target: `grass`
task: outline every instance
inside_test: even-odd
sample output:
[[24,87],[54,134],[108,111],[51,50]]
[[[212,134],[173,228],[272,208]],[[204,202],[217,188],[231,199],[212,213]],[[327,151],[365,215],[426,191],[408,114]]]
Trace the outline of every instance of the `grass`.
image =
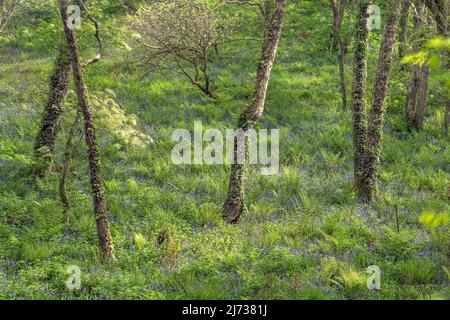
[[[337,66],[334,57],[325,51],[327,35],[317,22],[322,19],[309,2],[302,2],[301,11],[289,16],[276,65],[272,75],[265,112],[258,127],[281,129],[280,172],[277,176],[259,176],[253,167],[248,180],[247,210],[241,225],[230,226],[221,221],[220,210],[226,194],[229,166],[194,166],[172,165],[170,155],[174,144],[169,137],[176,127],[192,130],[194,122],[200,120],[205,127],[224,129],[234,127],[252,89],[258,49],[242,55],[228,65],[214,70],[218,100],[206,98],[183,78],[167,72],[155,72],[143,78],[146,70],[124,63],[122,55],[114,53],[85,72],[91,98],[102,103],[108,96],[128,115],[135,115],[138,122],[129,129],[151,136],[154,142],[136,147],[116,133],[124,128],[98,119],[102,172],[118,261],[110,266],[101,263],[90,195],[85,148],[81,138],[76,140],[72,172],[67,186],[72,205],[68,213],[70,224],[65,226],[62,206],[58,199],[58,172],[43,180],[33,181],[30,175],[33,141],[46,97],[53,57],[25,54],[0,66],[0,299],[383,299],[427,299],[448,296],[449,262],[448,226],[432,231],[418,222],[423,211],[448,212],[449,160],[448,140],[439,131],[442,115],[437,98],[431,98],[424,132],[407,134],[404,124],[405,87],[410,73],[395,69],[387,105],[380,180],[381,198],[370,207],[360,206],[354,196],[352,166],[351,113],[340,110]],[[68,127],[74,117],[75,97],[72,89],[57,144],[57,168],[61,168],[61,157]],[[69,265],[80,266],[83,287],[78,292],[66,289]],[[377,264],[382,270],[381,290],[368,290],[366,268]],[[377,39],[371,39],[371,62],[376,61]],[[160,233],[168,233],[170,241],[162,245],[156,244]],[[372,62],[369,66],[371,77],[376,66]],[[399,232],[394,207],[398,206]],[[346,74],[351,77],[350,56]]]

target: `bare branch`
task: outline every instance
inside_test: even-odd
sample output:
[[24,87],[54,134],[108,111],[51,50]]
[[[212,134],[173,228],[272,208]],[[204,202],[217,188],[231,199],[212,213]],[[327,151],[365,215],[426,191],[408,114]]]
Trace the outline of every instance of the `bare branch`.
[[80,0],[80,4],[82,5],[84,12],[85,10],[86,15],[90,21],[94,24],[95,30],[95,37],[97,41],[99,50],[96,56],[92,58],[85,61],[81,62],[81,66],[84,67],[95,63],[101,60],[103,55],[103,46],[102,41],[100,37],[100,33],[99,24],[93,17],[85,5],[83,0]]

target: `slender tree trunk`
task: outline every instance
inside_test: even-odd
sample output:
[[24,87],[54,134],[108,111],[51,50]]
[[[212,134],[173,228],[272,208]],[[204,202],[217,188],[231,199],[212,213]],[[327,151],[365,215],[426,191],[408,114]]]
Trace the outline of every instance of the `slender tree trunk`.
[[[354,32],[352,29],[351,24],[348,24],[348,28],[344,35],[341,31],[341,38],[343,42],[344,48],[344,53],[347,54],[348,52],[348,48],[350,44],[354,34],[352,33]],[[350,12],[353,12],[356,8],[359,1],[360,0],[347,0],[346,9],[347,7]],[[341,30],[343,30],[342,27]]]
[[345,75],[345,45],[343,41],[342,36],[343,35],[339,34],[339,54],[338,58],[339,62],[339,66],[340,88],[341,92],[342,106],[343,110],[347,110],[347,93]]
[[353,132],[354,154],[354,175],[355,185],[358,196],[362,194],[363,186],[363,166],[367,136],[366,104],[365,100],[367,81],[367,64],[368,38],[369,34],[368,25],[368,17],[369,19],[368,8],[374,2],[371,0],[359,0],[356,30],[355,49],[354,57],[352,101],[353,105]]
[[[420,89],[425,86],[421,83],[428,80],[423,78],[424,73],[422,69],[425,68],[429,69],[426,65],[422,66],[418,65],[413,65],[411,73],[411,79],[410,83],[408,87],[407,104],[407,126],[410,131],[418,129],[418,108],[425,108],[425,106],[418,106],[418,97]],[[420,39],[420,32],[424,24],[425,16],[425,0],[416,0],[416,9],[414,17],[414,53],[420,50],[422,42]],[[427,101],[422,99],[422,103]],[[428,76],[428,73],[425,74]]]
[[416,129],[419,131],[423,129],[424,120],[425,118],[426,108],[428,101],[428,79],[430,71],[428,64],[424,64],[421,68],[420,80],[420,84],[419,88],[417,105],[416,122]]
[[336,45],[338,48],[338,60],[339,70],[340,86],[342,105],[343,110],[347,110],[347,93],[345,77],[345,53],[346,47],[342,34],[342,24],[346,5],[348,0],[339,0],[339,4],[336,4],[335,0],[330,0],[330,3],[333,10],[333,37],[332,46]]
[[444,132],[446,136],[448,136],[450,120],[450,99],[447,99],[446,110],[445,109],[444,122]]
[[[332,52],[339,50],[340,46],[340,42],[342,41],[341,36],[341,32],[342,24],[344,16],[345,8],[348,0],[334,0],[330,0],[330,4],[333,12],[332,19],[332,23],[331,44],[331,48],[330,48]],[[336,1],[340,1],[337,4]]]
[[408,0],[404,5],[404,9],[402,11],[399,24],[400,24],[399,29],[399,48],[398,50],[399,60],[402,60],[405,55],[406,51],[406,45],[408,37],[408,27],[409,13],[411,4]]
[[[70,129],[66,144],[66,148],[64,156],[64,160],[63,169],[60,178],[60,182],[59,187],[60,197],[63,204],[64,210],[66,212],[70,209],[70,202],[65,188],[65,184],[66,180],[71,164],[71,160],[73,148],[73,140],[75,133],[77,130],[80,115],[78,112],[75,119]],[[67,222],[67,216],[66,219]]]
[[107,211],[105,198],[102,190],[97,146],[96,141],[95,129],[92,118],[83,77],[80,64],[80,59],[73,31],[67,25],[67,0],[59,0],[60,6],[60,10],[68,47],[71,59],[74,78],[79,107],[84,119],[84,130],[85,138],[88,150],[88,157],[95,215],[101,250],[103,257],[106,261],[115,261],[113,240],[109,229],[109,225],[107,217]]
[[372,201],[377,192],[377,182],[382,130],[384,122],[385,104],[388,89],[391,63],[394,51],[396,34],[396,30],[402,6],[405,0],[390,0],[388,3],[388,15],[385,24],[380,51],[371,108],[368,119],[368,126],[367,143],[364,161],[364,172],[363,176],[364,180],[362,192],[360,194],[360,199],[364,201]]
[[332,28],[330,36],[331,41],[330,46],[330,50],[331,52],[335,52],[338,47],[337,42],[336,32],[338,23],[338,11],[336,3],[336,0],[330,0],[330,3],[332,11],[332,20],[331,22]]
[[62,112],[63,106],[67,96],[70,73],[70,58],[65,45],[60,45],[59,52],[55,64],[53,73],[50,79],[50,88],[47,105],[46,105],[40,129],[35,139],[34,152],[35,158],[34,173],[38,176],[44,176],[51,170],[57,129]]
[[[286,0],[276,0],[276,7],[273,12],[268,28],[267,37],[263,46],[261,59],[258,65],[256,79],[256,87],[254,92],[252,104],[241,116],[239,122],[239,126],[244,132],[254,127],[255,123],[263,113],[268,84],[271,72],[275,59],[281,34],[282,24],[286,4]],[[235,140],[234,150],[235,162],[232,167],[227,198],[223,206],[223,210],[222,214],[225,221],[229,223],[238,223],[241,218],[244,206],[245,179],[246,165],[237,163],[239,150],[237,140]],[[246,137],[245,149],[246,161],[248,157],[248,142]]]
[[213,94],[211,88],[210,77],[208,69],[206,63],[202,71],[204,75],[205,81],[205,89],[207,94],[211,96],[213,96]]

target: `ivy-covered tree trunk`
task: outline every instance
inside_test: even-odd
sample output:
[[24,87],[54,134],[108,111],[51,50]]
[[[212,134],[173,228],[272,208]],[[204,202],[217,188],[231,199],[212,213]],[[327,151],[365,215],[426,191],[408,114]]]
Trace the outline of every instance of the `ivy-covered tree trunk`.
[[368,24],[368,20],[369,16],[368,9],[373,2],[372,0],[360,0],[358,6],[358,12],[356,30],[355,46],[353,72],[353,88],[352,92],[353,114],[353,133],[354,155],[354,181],[359,199],[363,192],[363,167],[367,137],[367,131],[366,108],[365,98],[367,82],[367,62],[368,40],[369,33]]
[[381,45],[373,93],[371,109],[369,113],[368,121],[367,145],[364,159],[363,188],[359,198],[364,201],[372,201],[377,192],[377,183],[382,131],[384,122],[385,104],[388,89],[390,72],[395,43],[397,25],[402,7],[405,0],[390,0],[388,3],[388,15],[386,19]]
[[[286,4],[286,0],[276,0],[276,7],[274,8],[270,19],[266,19],[269,23],[260,61],[258,65],[256,79],[256,86],[253,97],[253,100],[250,106],[241,116],[239,122],[239,126],[244,132],[249,129],[253,128],[256,122],[263,113],[269,80],[276,55],[281,34],[283,18]],[[245,150],[238,150],[238,143],[235,139],[234,150],[235,161],[232,167],[227,198],[223,206],[222,214],[225,221],[229,223],[237,223],[240,221],[244,207],[244,202],[246,163],[248,156],[248,139],[245,137]],[[245,152],[245,162],[242,164],[237,163],[240,152]],[[266,2],[269,4],[270,0]]]
[[107,216],[107,211],[105,198],[102,189],[98,153],[95,130],[83,77],[81,70],[80,59],[73,31],[67,26],[67,0],[59,0],[60,6],[60,10],[68,47],[70,55],[76,91],[79,107],[84,119],[84,131],[88,152],[88,157],[90,173],[90,178],[93,197],[94,208],[97,227],[101,250],[103,257],[106,261],[114,261],[115,259],[113,240],[110,231]]
[[51,169],[53,161],[53,155],[57,129],[62,112],[64,103],[66,99],[68,90],[70,73],[70,58],[65,45],[61,45],[56,59],[53,73],[50,79],[50,89],[48,97],[48,101],[45,108],[40,129],[36,137],[34,147],[35,162],[34,165],[34,173],[38,176],[45,176]]

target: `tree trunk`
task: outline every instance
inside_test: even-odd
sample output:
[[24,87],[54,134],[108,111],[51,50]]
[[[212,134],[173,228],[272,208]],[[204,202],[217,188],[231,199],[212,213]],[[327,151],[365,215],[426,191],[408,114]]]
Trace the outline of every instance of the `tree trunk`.
[[428,102],[428,79],[430,71],[429,66],[425,64],[421,67],[420,84],[419,88],[417,105],[416,122],[416,129],[419,131],[423,129],[423,125],[426,111],[426,107]]
[[345,48],[341,38],[339,41],[339,68],[340,86],[341,94],[342,106],[343,110],[347,110],[347,93],[345,75]]
[[[244,132],[254,127],[255,123],[263,113],[269,79],[276,55],[281,34],[282,24],[286,4],[286,0],[276,0],[276,7],[272,15],[263,47],[261,59],[258,65],[256,79],[256,87],[254,92],[252,104],[241,116],[239,122],[239,126]],[[241,218],[244,206],[245,181],[246,163],[241,164],[237,163],[239,150],[237,140],[235,140],[234,149],[235,160],[232,167],[227,198],[223,206],[222,214],[225,221],[229,223],[238,223]],[[248,157],[248,140],[246,137],[245,150],[244,149],[246,162]]]
[[371,108],[368,118],[368,124],[367,143],[364,161],[363,188],[359,196],[361,200],[365,202],[373,200],[377,192],[377,178],[381,145],[381,140],[382,130],[384,122],[385,104],[388,88],[391,64],[395,46],[396,30],[402,6],[405,0],[390,0],[388,3],[388,15],[385,24],[380,51]]
[[[66,180],[71,164],[71,160],[73,148],[74,147],[73,143],[73,139],[77,129],[80,116],[79,112],[78,112],[74,121],[70,129],[68,139],[67,137],[66,147],[64,155],[64,160],[62,172],[61,172],[59,188],[60,196],[64,209],[65,214],[70,208],[70,202],[65,188],[65,184]],[[66,223],[68,220],[66,215],[66,217]]]
[[336,31],[338,28],[338,8],[337,10],[336,0],[330,0],[330,3],[332,11],[332,18],[331,25],[332,23],[332,28],[330,36],[331,41],[330,46],[330,50],[331,52],[335,52],[338,47],[337,40]]
[[[449,7],[450,5],[448,1],[444,0],[426,0],[426,4],[432,13],[436,22],[437,32],[446,39],[449,35],[449,26],[448,19]],[[444,131],[446,136],[448,136],[449,127],[450,121],[450,98],[447,98],[445,105],[444,126]],[[447,58],[447,68],[450,68],[450,55],[447,50],[446,54]]]
[[412,66],[412,71],[411,80],[408,88],[407,101],[407,125],[409,132],[416,128],[417,101],[417,94],[419,90],[421,79],[420,75],[421,73],[420,71],[421,67],[417,65]]
[[[420,89],[424,87],[423,81],[429,81],[423,78],[424,73],[422,69],[425,68],[429,69],[426,65],[422,66],[418,65],[414,65],[412,68],[411,79],[408,89],[407,102],[407,126],[410,131],[414,130],[418,130],[418,109],[426,107],[423,105],[419,107],[418,104],[418,97]],[[416,9],[414,17],[414,53],[420,50],[422,42],[420,39],[420,32],[424,24],[425,16],[425,0],[418,0],[416,3]],[[422,103],[427,101],[422,99]],[[428,73],[425,74],[428,76]]]
[[338,49],[338,60],[339,70],[340,86],[342,105],[343,110],[347,110],[347,94],[345,78],[345,54],[346,46],[342,34],[342,24],[346,5],[348,0],[339,0],[339,5],[336,4],[335,0],[330,0],[331,5],[333,10],[333,37],[332,46],[337,45]]
[[60,45],[59,52],[55,64],[53,73],[50,79],[50,89],[47,104],[45,108],[41,126],[35,140],[34,151],[35,158],[34,171],[35,175],[42,177],[46,175],[51,170],[57,129],[62,112],[62,109],[67,96],[70,73],[70,58],[65,45]]
[[127,8],[129,14],[132,14],[136,13],[137,10],[134,4],[133,0],[120,0],[121,4],[125,5]]
[[334,52],[340,48],[340,42],[342,41],[341,36],[341,31],[344,14],[347,0],[338,0],[339,2],[337,5],[336,0],[330,0],[330,4],[333,12],[332,18],[332,22],[331,45],[331,51]]
[[67,0],[59,0],[60,6],[60,10],[68,47],[71,59],[75,85],[80,110],[84,119],[84,133],[88,151],[88,155],[90,174],[90,178],[92,190],[95,215],[101,250],[103,257],[106,261],[114,261],[115,259],[113,242],[108,223],[106,203],[102,189],[97,147],[96,140],[95,129],[92,118],[80,64],[80,59],[73,31],[67,25]]
[[448,36],[447,31],[448,33],[448,16],[449,4],[448,0],[425,0],[426,4],[432,13],[436,22],[437,29],[438,33],[444,36]]
[[448,136],[450,120],[450,99],[447,99],[446,112],[445,110],[444,121],[444,132],[446,136]]
[[407,42],[408,36],[408,29],[409,11],[411,4],[408,0],[404,6],[405,6],[401,14],[399,25],[399,47],[398,52],[399,60],[402,60],[405,55],[406,51],[405,47]]
[[366,109],[365,97],[367,82],[367,65],[368,37],[369,33],[368,26],[368,7],[374,2],[371,0],[360,0],[359,2],[356,32],[354,60],[353,73],[353,88],[352,92],[353,106],[353,132],[354,154],[354,175],[355,185],[358,196],[362,194],[363,186],[363,163],[367,138]]

